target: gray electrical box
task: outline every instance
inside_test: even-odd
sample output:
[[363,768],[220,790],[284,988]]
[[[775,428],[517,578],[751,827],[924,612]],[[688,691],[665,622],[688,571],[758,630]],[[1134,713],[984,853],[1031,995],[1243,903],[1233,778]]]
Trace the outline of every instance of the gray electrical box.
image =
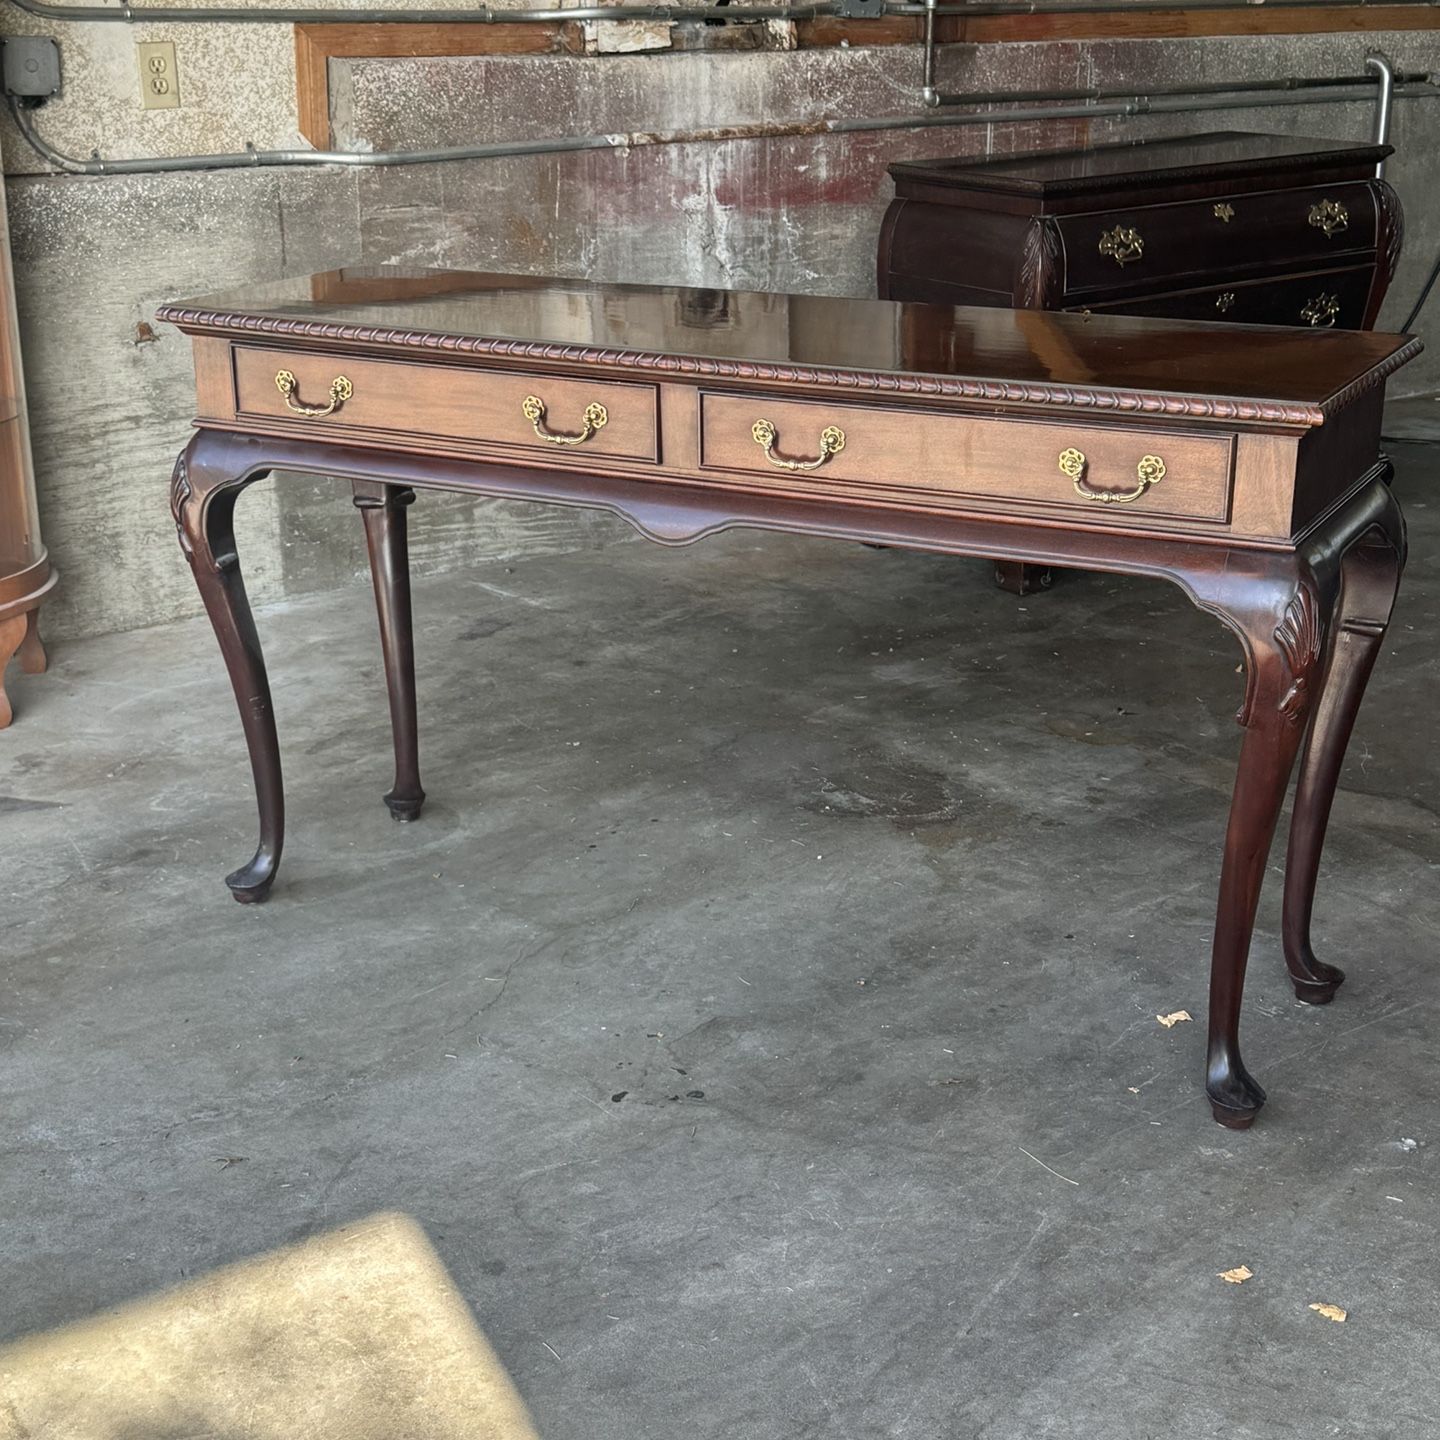
[[16,36],[3,38],[3,88],[7,95],[19,97],[48,97],[58,93],[61,85],[60,58],[57,41],[47,37]]

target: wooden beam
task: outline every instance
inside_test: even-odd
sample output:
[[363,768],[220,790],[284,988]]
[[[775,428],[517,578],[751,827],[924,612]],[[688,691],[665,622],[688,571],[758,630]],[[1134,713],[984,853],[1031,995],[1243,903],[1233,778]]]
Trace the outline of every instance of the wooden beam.
[[[1142,7],[1107,13],[1023,14],[967,17],[937,16],[936,31],[938,43],[998,43],[1046,40],[1175,38],[1381,31],[1420,31],[1440,28],[1440,14],[1434,6],[1358,4],[1354,6],[1268,9],[1257,3],[1253,8],[1222,10],[1153,11]],[[892,16],[877,21],[856,21],[827,17],[797,24],[797,40],[801,48],[846,44],[851,47],[916,43],[923,39],[922,20]]]
[[332,149],[329,109],[328,55],[316,32],[323,27],[296,25],[294,34],[297,95],[298,132],[317,150]]
[[1440,15],[1434,7],[1414,5],[1365,5],[1267,10],[1259,5],[1241,10],[1135,11],[1094,15],[1048,14],[976,17],[964,19],[963,41],[974,43],[1052,40],[1181,38],[1427,30],[1440,28]]
[[[1035,14],[937,18],[939,43],[1008,43],[1053,40],[1188,38],[1293,34],[1440,30],[1440,6],[1361,4],[1342,7],[1269,9],[1260,4],[1242,9],[1174,11],[1133,10],[1096,14]],[[328,62],[333,58],[388,58],[558,54],[583,55],[582,29],[578,24],[461,22],[438,24],[315,24],[295,26],[298,125],[302,135],[319,150],[332,148]],[[917,44],[922,38],[921,19],[901,16],[868,21],[822,18],[795,25],[799,48]]]
[[[919,17],[885,16],[874,20],[858,21],[827,17],[795,23],[797,47],[803,49],[845,45],[851,47],[878,46],[917,43],[923,39],[923,22]],[[941,43],[956,38],[956,17],[937,17],[936,34]]]

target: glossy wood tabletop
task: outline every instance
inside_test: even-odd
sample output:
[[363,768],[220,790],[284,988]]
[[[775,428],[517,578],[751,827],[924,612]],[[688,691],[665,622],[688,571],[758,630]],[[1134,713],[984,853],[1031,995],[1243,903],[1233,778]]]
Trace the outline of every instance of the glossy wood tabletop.
[[254,286],[164,306],[158,316],[192,334],[262,335],[524,357],[567,346],[578,362],[635,364],[692,357],[717,373],[799,365],[832,375],[884,372],[896,376],[898,389],[925,389],[924,381],[974,381],[977,395],[1005,386],[1035,386],[1035,399],[1065,399],[1072,390],[1133,392],[1173,401],[1175,413],[1213,413],[1216,400],[1241,419],[1275,418],[1294,425],[1321,425],[1328,409],[1358,383],[1375,382],[1419,351],[1418,340],[1385,334],[1249,326],[1239,342],[1233,326],[1148,318],[1031,312],[846,298],[628,285],[511,275],[356,268]]

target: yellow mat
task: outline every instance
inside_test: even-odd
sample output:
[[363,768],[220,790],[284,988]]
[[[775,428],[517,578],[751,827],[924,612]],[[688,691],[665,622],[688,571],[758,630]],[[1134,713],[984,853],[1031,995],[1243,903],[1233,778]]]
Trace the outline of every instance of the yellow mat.
[[523,1403],[419,1226],[405,1216],[381,1215],[273,1253],[223,1269],[179,1288],[0,1349],[0,1440],[411,1440],[538,1440]]

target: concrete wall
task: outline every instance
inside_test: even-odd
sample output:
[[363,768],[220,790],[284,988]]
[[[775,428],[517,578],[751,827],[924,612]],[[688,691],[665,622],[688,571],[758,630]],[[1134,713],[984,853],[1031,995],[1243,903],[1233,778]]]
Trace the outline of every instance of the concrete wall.
[[[1068,144],[1084,132],[1072,123],[664,147],[347,174],[321,170],[211,173],[115,179],[48,175],[9,128],[3,140],[45,538],[65,579],[46,617],[52,635],[95,633],[155,623],[199,608],[165,508],[169,463],[185,438],[191,407],[188,345],[176,332],[151,326],[160,300],[364,259],[861,295],[872,293],[875,232],[890,193],[884,165],[899,158]],[[915,112],[920,53],[910,46],[823,50],[332,62],[338,144],[392,148],[548,135]],[[291,34],[271,27],[48,26],[25,23],[62,39],[66,93],[37,117],[51,141],[75,153],[148,154],[296,145]],[[1366,43],[1382,43],[1404,67],[1440,69],[1440,42],[1424,34],[954,47],[943,52],[941,84],[983,90],[1360,70]],[[241,505],[241,545],[254,598],[271,600],[348,580],[363,565],[358,520],[334,484],[294,481],[256,486]],[[416,566],[437,569],[488,556],[597,543],[619,533],[610,519],[438,496],[424,497],[413,513]],[[1424,174],[1440,133],[1440,107],[1424,100],[1396,107],[1394,180],[1406,206],[1411,235],[1387,318],[1403,316],[1440,241],[1440,200]],[[1371,119],[1365,106],[1319,106],[1095,124],[1096,140],[1232,127],[1363,139]],[[142,112],[132,47],[149,37],[177,40],[183,105],[178,111]],[[1403,390],[1434,387],[1439,355],[1403,376]]]

